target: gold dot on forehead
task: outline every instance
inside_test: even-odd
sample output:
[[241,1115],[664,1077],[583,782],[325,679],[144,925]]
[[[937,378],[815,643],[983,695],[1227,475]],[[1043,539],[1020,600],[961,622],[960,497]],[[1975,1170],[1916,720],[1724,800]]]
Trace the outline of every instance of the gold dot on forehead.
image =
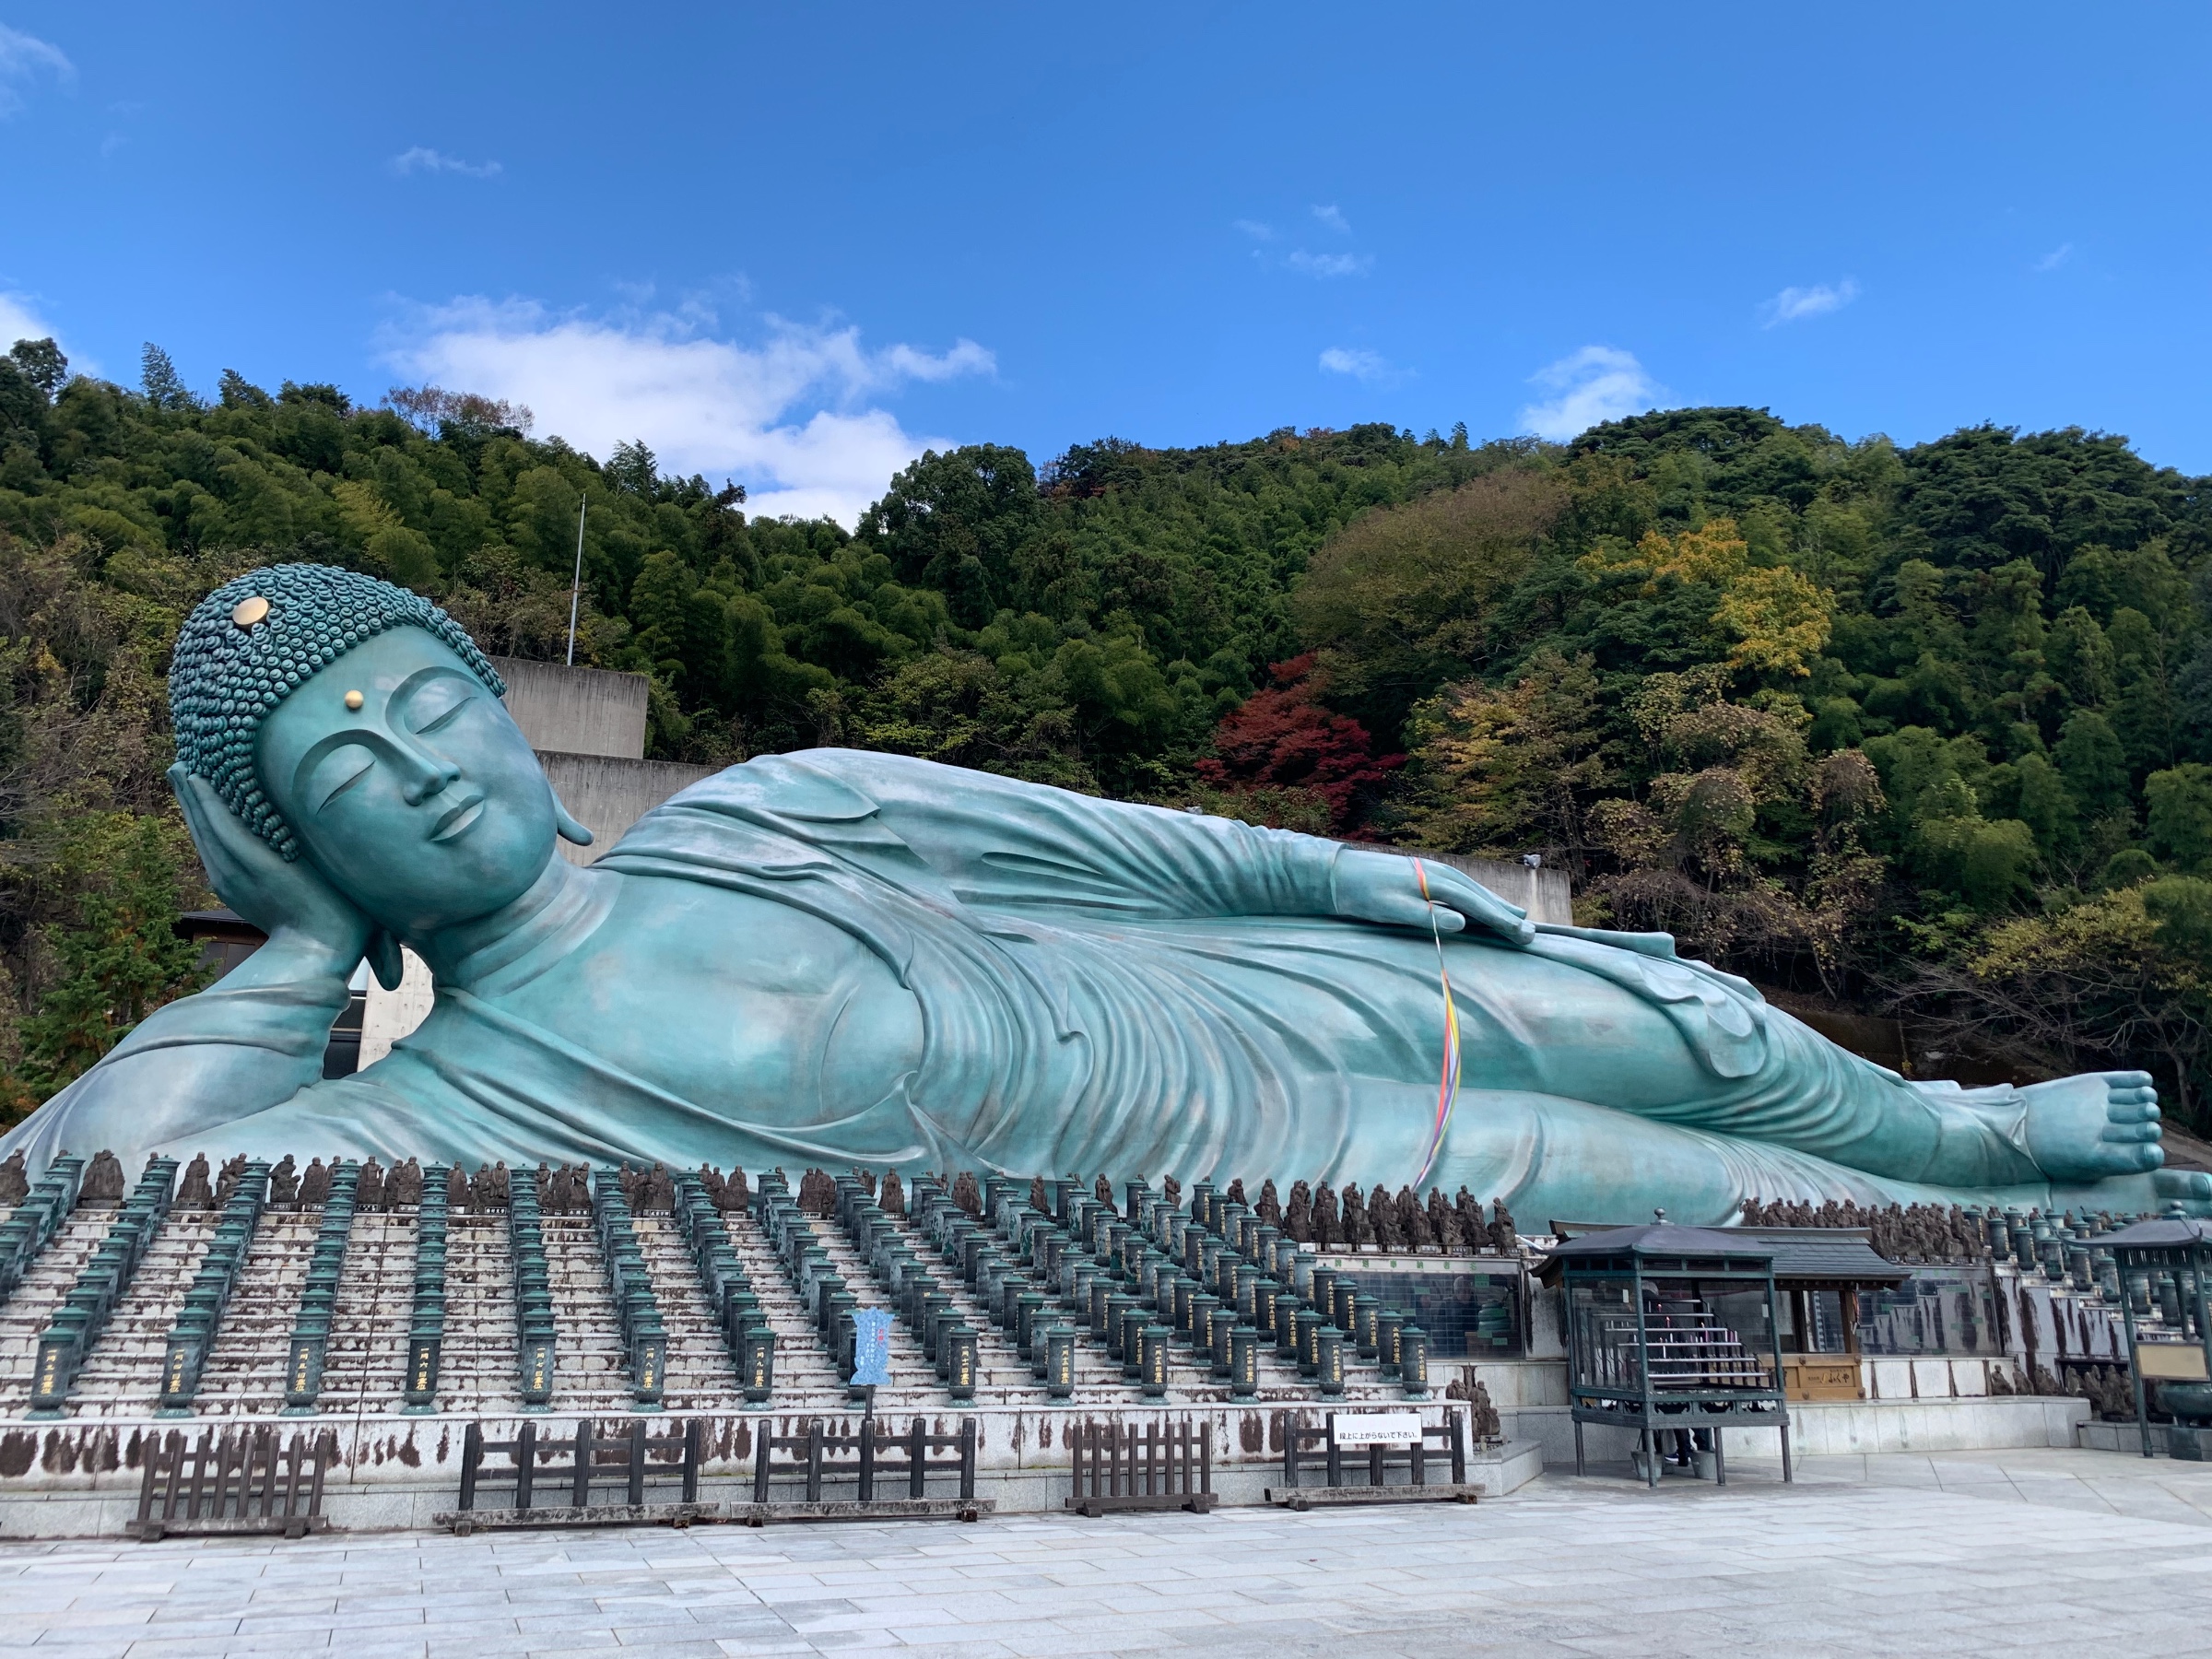
[[231,621],[241,629],[249,629],[260,622],[269,614],[270,603],[265,596],[253,595],[241,600],[231,611]]
[[344,700],[345,706],[350,711],[359,711],[363,707],[365,699],[362,692],[358,689],[349,689],[345,693]]

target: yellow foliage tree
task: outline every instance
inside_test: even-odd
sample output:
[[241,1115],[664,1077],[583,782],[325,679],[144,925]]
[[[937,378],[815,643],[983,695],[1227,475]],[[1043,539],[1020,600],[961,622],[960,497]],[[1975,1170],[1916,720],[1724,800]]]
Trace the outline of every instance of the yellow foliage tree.
[[1711,621],[1733,641],[1728,657],[1730,666],[1763,675],[1805,677],[1830,640],[1833,613],[1832,594],[1787,565],[1763,566],[1753,563],[1748,545],[1732,518],[1718,518],[1672,536],[1649,531],[1632,549],[1615,544],[1585,555],[1579,567],[1591,573],[1612,578],[1641,578],[1641,592],[1655,596],[1665,580],[1712,586],[1720,595]]

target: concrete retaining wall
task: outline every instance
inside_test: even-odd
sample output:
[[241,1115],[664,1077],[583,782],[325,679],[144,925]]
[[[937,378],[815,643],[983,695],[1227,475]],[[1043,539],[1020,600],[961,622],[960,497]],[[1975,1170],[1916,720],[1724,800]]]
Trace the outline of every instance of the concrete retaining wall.
[[506,706],[534,748],[582,755],[636,759],[643,756],[650,683],[645,676],[502,657],[490,660],[508,686]]
[[560,852],[573,863],[587,865],[613,847],[641,817],[681,790],[715,773],[712,767],[541,750],[538,757],[555,793],[568,811],[594,833],[594,841],[589,848],[560,842]]

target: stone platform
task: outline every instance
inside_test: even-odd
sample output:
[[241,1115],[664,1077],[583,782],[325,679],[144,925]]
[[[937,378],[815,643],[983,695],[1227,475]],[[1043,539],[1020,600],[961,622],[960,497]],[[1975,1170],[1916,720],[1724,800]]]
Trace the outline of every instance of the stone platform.
[[[180,1430],[189,1442],[209,1428],[221,1434],[230,1420],[145,1417],[0,1425],[0,1538],[118,1535],[136,1508],[147,1438]],[[527,1420],[544,1443],[571,1437],[578,1418],[550,1412],[528,1418],[382,1417],[261,1418],[281,1433],[330,1431],[337,1436],[340,1461],[326,1481],[324,1512],[335,1528],[356,1531],[428,1528],[456,1505],[465,1431],[471,1420],[481,1421],[487,1440],[508,1440]],[[977,1494],[1004,1512],[1056,1512],[1069,1493],[1075,1426],[1109,1415],[1094,1409],[1040,1409],[943,1411],[928,1416],[931,1433],[950,1433],[971,1419],[978,1427]],[[1123,1421],[1190,1421],[1211,1435],[1214,1491],[1224,1505],[1261,1505],[1266,1487],[1282,1485],[1280,1406],[1219,1406],[1153,1413],[1116,1408]],[[810,1418],[857,1423],[858,1412],[743,1412],[703,1418],[704,1456],[700,1500],[729,1508],[749,1500],[757,1433],[801,1433]],[[1502,1497],[1542,1474],[1545,1455],[1534,1443],[1510,1442],[1470,1451],[1466,1474],[1484,1497]],[[652,1434],[664,1436],[677,1419],[663,1414],[644,1414]],[[1429,1425],[1441,1424],[1449,1402],[1418,1407]],[[1318,1426],[1326,1407],[1293,1409],[1293,1419]],[[609,1433],[638,1418],[612,1416],[595,1419]],[[1449,1464],[1435,1463],[1432,1478],[1449,1480]],[[882,1420],[902,1429],[910,1419],[886,1413]]]

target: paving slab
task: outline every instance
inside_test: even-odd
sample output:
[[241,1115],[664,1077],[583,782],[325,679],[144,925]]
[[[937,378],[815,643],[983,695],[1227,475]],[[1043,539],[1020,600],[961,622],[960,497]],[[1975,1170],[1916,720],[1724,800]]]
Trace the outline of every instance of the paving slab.
[[0,1544],[0,1605],[11,1609],[10,1651],[128,1659],[280,1652],[475,1659],[638,1651],[670,1656],[877,1653],[1053,1659],[1197,1649],[1230,1659],[1343,1654],[1348,1643],[1365,1659],[1533,1655],[1886,1655],[2002,1648],[2191,1653],[2212,1649],[2212,1469],[2107,1453],[2040,1451],[1803,1459],[1794,1485],[1752,1458],[1732,1458],[1729,1488],[1669,1477],[1654,1491],[1618,1477],[1549,1477],[1482,1506],[1294,1513],[1261,1509],[1083,1519],[1026,1513],[959,1525],[848,1524],[761,1534],[731,1528],[452,1536],[326,1535],[313,1538]]

